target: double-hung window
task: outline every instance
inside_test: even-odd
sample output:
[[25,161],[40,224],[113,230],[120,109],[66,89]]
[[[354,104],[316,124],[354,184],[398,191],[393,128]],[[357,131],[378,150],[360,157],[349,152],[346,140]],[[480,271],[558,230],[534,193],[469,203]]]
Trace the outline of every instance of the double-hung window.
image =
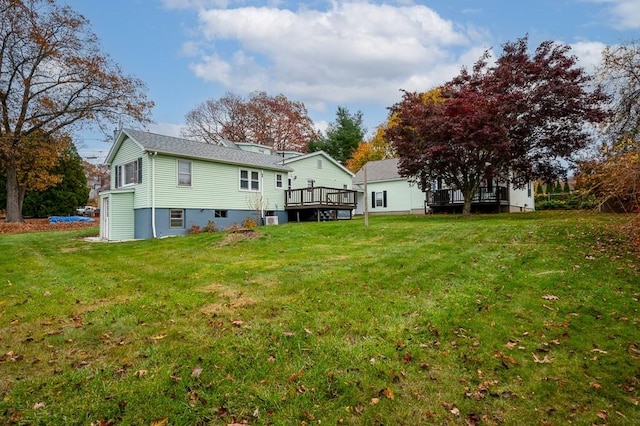
[[387,191],[381,191],[375,192],[375,191],[371,193],[372,199],[372,208],[381,207],[386,208],[387,206]]
[[275,177],[275,187],[279,189],[283,188],[283,175],[281,174],[276,174]]
[[138,159],[124,164],[115,166],[115,188],[136,184],[142,182],[142,158],[138,158]]
[[244,169],[240,169],[240,190],[247,191],[260,191],[260,172],[256,170]]
[[178,186],[191,186],[192,182],[192,165],[191,161],[178,160],[177,164],[178,170]]
[[184,210],[182,209],[170,209],[170,228],[175,229],[183,229],[184,227]]

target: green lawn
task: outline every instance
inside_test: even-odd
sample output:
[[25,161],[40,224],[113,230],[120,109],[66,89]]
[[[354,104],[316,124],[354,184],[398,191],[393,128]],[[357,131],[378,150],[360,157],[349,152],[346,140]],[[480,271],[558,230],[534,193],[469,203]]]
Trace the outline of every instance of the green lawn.
[[258,228],[256,236],[220,233],[114,244],[85,242],[81,237],[97,234],[96,230],[0,235],[0,425],[219,425],[245,422],[249,424],[442,425],[545,425],[584,424],[637,425],[640,418],[640,284],[639,263],[614,227],[630,217],[570,212],[535,213],[477,216],[467,219],[452,215],[371,217],[368,229],[362,219],[324,223],[289,224]]

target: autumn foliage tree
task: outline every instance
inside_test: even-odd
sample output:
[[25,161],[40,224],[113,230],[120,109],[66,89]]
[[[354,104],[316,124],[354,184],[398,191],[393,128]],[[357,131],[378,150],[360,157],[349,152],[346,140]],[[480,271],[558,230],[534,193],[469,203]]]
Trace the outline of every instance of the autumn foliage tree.
[[527,37],[505,44],[501,55],[493,65],[489,64],[490,55],[486,51],[470,72],[465,69],[456,77],[441,87],[439,96],[425,96],[419,93],[404,92],[403,99],[391,108],[391,114],[397,114],[399,122],[385,133],[398,153],[400,173],[405,176],[413,176],[419,184],[441,178],[449,186],[461,191],[464,198],[463,214],[470,214],[472,198],[484,179],[498,178],[519,188],[535,178],[550,181],[566,174],[566,161],[588,144],[590,139],[588,124],[601,122],[607,117],[602,105],[607,97],[600,88],[592,86],[592,78],[576,65],[577,58],[569,54],[570,48],[550,41],[542,42],[530,57]]
[[291,101],[283,95],[270,96],[263,92],[252,92],[246,100],[236,94],[230,93],[219,99],[209,99],[188,112],[185,118],[185,126],[182,131],[182,136],[216,144],[223,140],[234,142],[247,142],[256,143],[272,147],[276,150],[287,151],[306,152],[309,142],[317,138],[317,134],[314,128],[313,121],[309,118],[305,105],[301,102]]
[[385,134],[388,124],[385,124],[378,127],[374,136],[368,141],[361,142],[346,163],[347,168],[354,173],[360,170],[367,162],[380,160],[394,158],[395,154],[391,145],[385,138]]
[[73,214],[76,208],[85,204],[88,198],[89,190],[82,160],[73,144],[69,144],[60,154],[57,164],[47,172],[58,177],[58,182],[47,187],[43,190],[30,190],[26,193],[23,206],[23,211],[26,216],[43,217],[54,215],[62,215]]
[[580,186],[595,196],[601,204],[612,210],[629,212],[640,211],[640,45],[636,40],[626,44],[606,48],[603,52],[603,59],[599,74],[603,85],[612,94],[612,116],[609,125],[605,130],[603,143],[590,158],[584,159],[580,164],[579,170]]
[[[36,184],[30,180],[33,161],[45,162],[47,158],[58,159],[53,153],[58,149],[58,144],[74,129],[90,123],[117,123],[129,119],[139,122],[147,122],[153,103],[146,99],[143,82],[123,75],[119,67],[100,51],[96,36],[90,31],[87,19],[65,6],[61,6],[52,0],[0,0],[0,167],[5,171],[7,199],[6,219],[8,223],[22,221],[22,205],[27,188],[34,185],[55,184],[55,179],[40,179]],[[36,172],[41,178],[52,164],[41,163]]]

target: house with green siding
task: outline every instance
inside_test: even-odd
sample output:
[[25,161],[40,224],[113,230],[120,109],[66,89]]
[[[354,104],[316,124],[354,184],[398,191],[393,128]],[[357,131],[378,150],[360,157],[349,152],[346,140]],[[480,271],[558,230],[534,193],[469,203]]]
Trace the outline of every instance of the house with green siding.
[[363,214],[365,209],[365,169],[367,173],[366,177],[367,185],[366,189],[368,213],[375,214],[422,214],[426,213],[425,194],[417,184],[400,175],[398,169],[398,159],[394,158],[369,162],[357,172],[353,180],[354,187],[361,190],[358,194],[358,206],[355,214]]
[[[355,176],[353,180],[353,187],[359,191],[356,214],[363,214],[366,208],[368,213],[375,214],[422,214],[434,212],[439,213],[461,213],[464,201],[460,190],[446,186],[442,179],[438,179],[426,186],[425,192],[411,179],[401,176],[398,169],[398,158],[368,162]],[[485,178],[473,196],[472,203],[472,212],[525,212],[535,210],[534,195],[532,189],[532,182],[528,182],[524,187],[517,187],[510,183],[494,178]]]
[[[186,234],[191,227],[203,227],[212,221],[219,230],[241,223],[247,218],[259,223],[286,223],[291,217],[307,219],[314,217],[326,219],[325,211],[355,209],[355,191],[351,191],[351,179],[353,175],[324,152],[303,155],[296,153],[275,153],[265,146],[249,143],[244,144],[227,142],[217,145],[131,129],[120,129],[106,160],[111,169],[111,188],[100,194],[100,234],[102,239],[113,241],[154,238]],[[291,194],[303,188],[308,198],[297,204]],[[310,180],[327,186],[308,188]],[[334,202],[338,192],[340,203]]]

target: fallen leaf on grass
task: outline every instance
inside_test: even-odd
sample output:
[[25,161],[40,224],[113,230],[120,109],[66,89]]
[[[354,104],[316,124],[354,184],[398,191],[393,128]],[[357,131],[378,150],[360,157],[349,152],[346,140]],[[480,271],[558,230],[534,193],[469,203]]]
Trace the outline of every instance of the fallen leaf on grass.
[[152,426],[166,426],[168,423],[168,417],[162,417],[164,418],[160,418],[152,420],[150,424]]
[[547,355],[543,356],[545,357],[541,359],[536,356],[536,354],[532,353],[533,357],[535,363],[551,363],[554,361],[551,359],[549,359]]
[[203,371],[202,367],[198,366],[194,367],[191,374],[191,377],[198,378],[202,372]]
[[541,297],[546,300],[559,300],[559,297],[554,295],[545,295]]
[[243,325],[243,321],[241,320],[234,320],[231,322],[233,326],[239,327]]
[[442,404],[444,408],[450,411],[454,409],[455,409],[455,403],[451,403],[443,402]]
[[373,405],[374,405],[378,404],[380,400],[379,399],[380,398],[375,398],[371,398],[370,404]]
[[395,398],[393,390],[391,388],[387,387],[379,391],[379,395],[386,398],[390,400],[394,400]]
[[592,388],[596,389],[600,389],[602,386],[602,385],[596,382],[590,382],[589,384]]
[[156,341],[163,339],[168,336],[166,335],[168,334],[160,334],[155,336],[154,336],[150,338],[151,340]]
[[591,352],[602,353],[602,354],[606,354],[609,352],[596,348],[594,349],[592,349]]
[[140,378],[144,376],[148,373],[148,371],[143,369],[144,370],[139,370],[134,373],[134,375],[136,378]]
[[497,358],[505,360],[511,364],[515,366],[516,362],[514,358],[505,354],[501,352],[498,352],[494,354],[494,357]]
[[302,370],[298,370],[300,371],[291,374],[289,380],[292,383],[296,382],[297,380],[301,378],[304,374]]
[[33,410],[37,410],[45,407],[45,403],[41,402],[39,402],[35,404],[34,403]]

